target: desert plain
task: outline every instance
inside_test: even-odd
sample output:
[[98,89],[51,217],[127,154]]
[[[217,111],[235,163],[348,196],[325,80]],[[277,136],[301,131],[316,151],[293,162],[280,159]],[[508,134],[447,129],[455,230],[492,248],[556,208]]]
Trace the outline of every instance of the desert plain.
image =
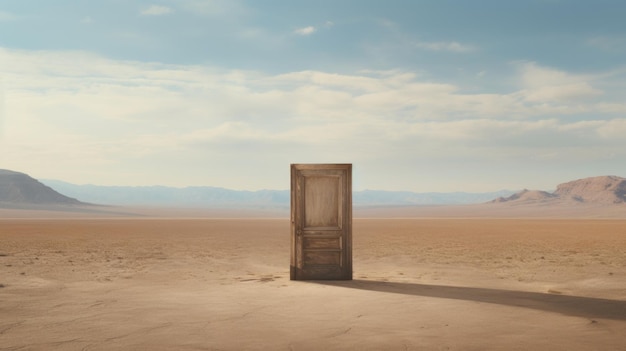
[[418,217],[376,218],[374,210],[355,216],[353,234],[354,281],[293,281],[289,280],[290,228],[289,218],[208,215],[168,216],[166,212],[151,215],[103,216],[56,214],[24,215],[6,210],[0,217],[0,350],[626,350],[626,220],[622,218],[558,218]]

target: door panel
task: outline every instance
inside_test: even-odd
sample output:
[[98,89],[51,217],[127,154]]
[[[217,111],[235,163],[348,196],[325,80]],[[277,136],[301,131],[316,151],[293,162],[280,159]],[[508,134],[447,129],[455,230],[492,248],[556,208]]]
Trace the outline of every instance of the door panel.
[[341,210],[341,196],[340,177],[336,176],[308,176],[304,175],[304,209],[305,229],[312,229],[318,227],[323,227],[340,228]]
[[342,246],[341,243],[341,236],[326,237],[304,236],[303,239],[303,246],[309,249],[335,249],[340,250]]
[[291,216],[292,240],[291,279],[297,280],[316,279],[352,279],[352,258],[351,245],[352,239],[351,164],[291,164],[291,202],[292,212]]
[[333,265],[337,266],[341,265],[341,251],[334,251],[322,250],[318,251],[308,250],[304,250],[304,265]]

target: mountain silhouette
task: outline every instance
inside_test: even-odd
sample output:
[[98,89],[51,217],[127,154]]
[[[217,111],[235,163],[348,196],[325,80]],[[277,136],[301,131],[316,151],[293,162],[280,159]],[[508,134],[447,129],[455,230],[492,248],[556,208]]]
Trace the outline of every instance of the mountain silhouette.
[[26,174],[9,170],[0,169],[0,204],[11,205],[87,205],[79,200],[61,194]]

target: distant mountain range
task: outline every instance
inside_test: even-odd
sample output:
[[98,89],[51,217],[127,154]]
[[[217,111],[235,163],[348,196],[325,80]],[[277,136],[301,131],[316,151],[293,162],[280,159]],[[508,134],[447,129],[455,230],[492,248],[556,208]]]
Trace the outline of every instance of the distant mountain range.
[[[146,205],[153,206],[215,207],[229,208],[238,207],[265,208],[290,207],[290,190],[267,190],[251,191],[235,190],[206,186],[198,186],[181,188],[161,186],[116,186],[78,185],[56,180],[42,180],[42,182],[61,193],[92,203],[132,206]],[[485,202],[500,196],[508,196],[514,192],[507,190],[494,192],[480,193],[468,193],[464,192],[442,193],[437,192],[421,193],[402,191],[363,190],[353,192],[353,205],[358,206],[397,206],[420,205],[468,204]]]
[[[128,206],[136,206],[251,209],[284,209],[290,207],[290,190],[269,190],[249,191],[235,190],[206,186],[185,187],[181,188],[161,186],[114,186],[78,185],[57,180],[37,180],[23,173],[7,170],[0,170],[0,207],[11,208],[58,206],[92,206],[91,204]],[[404,191],[365,190],[353,192],[353,203],[355,207],[405,206],[458,205],[486,203],[512,205],[553,205],[582,203],[606,205],[613,204],[626,204],[626,179],[615,176],[601,176],[581,179],[560,184],[554,192],[527,189],[517,192],[505,190],[495,192],[475,193],[460,192],[444,193],[439,192],[419,193]]]
[[[206,186],[185,187],[181,188],[161,186],[115,186],[79,185],[57,180],[37,180],[23,173],[7,170],[0,170],[0,207],[54,206],[80,206],[93,204],[131,206],[198,207],[223,208],[288,208],[290,204],[290,190],[271,190],[245,191]],[[506,190],[496,192],[478,193],[455,192],[451,193],[441,193],[437,192],[421,193],[398,191],[365,190],[353,192],[353,202],[355,206],[391,206],[468,204],[485,202],[499,196],[508,196],[514,192]]]

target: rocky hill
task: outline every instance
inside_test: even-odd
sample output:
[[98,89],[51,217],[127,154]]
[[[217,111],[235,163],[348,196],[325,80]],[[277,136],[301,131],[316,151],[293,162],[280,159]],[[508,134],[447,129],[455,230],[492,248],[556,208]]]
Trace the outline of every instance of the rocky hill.
[[508,197],[500,197],[490,202],[495,203],[518,201],[522,201],[527,202],[531,201],[536,202],[542,202],[549,201],[557,196],[551,193],[545,191],[525,189]]
[[599,176],[572,181],[558,185],[554,194],[560,198],[573,200],[583,202],[589,202],[610,204],[611,203],[622,203],[626,202],[626,178],[614,176]]
[[558,185],[556,190],[552,193],[536,190],[529,190],[525,189],[508,197],[499,197],[489,203],[510,203],[514,204],[529,203],[576,203],[599,204],[619,204],[626,203],[626,178],[614,176],[600,176],[576,180]]
[[0,205],[69,205],[81,205],[85,204],[76,199],[68,197],[57,192],[51,188],[41,183],[35,179],[23,173],[7,170],[0,169]]

